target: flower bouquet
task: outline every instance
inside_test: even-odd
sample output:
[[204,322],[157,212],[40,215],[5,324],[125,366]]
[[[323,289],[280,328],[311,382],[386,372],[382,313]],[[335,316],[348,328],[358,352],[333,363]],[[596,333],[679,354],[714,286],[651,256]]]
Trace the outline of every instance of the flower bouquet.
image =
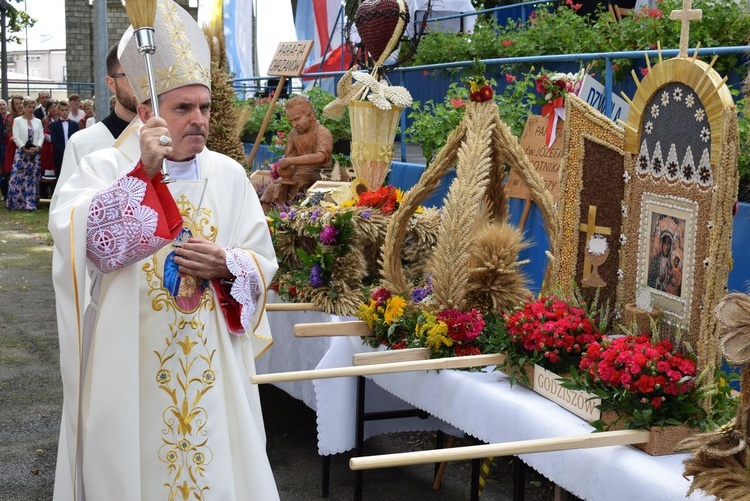
[[430,298],[432,284],[429,277],[423,286],[414,287],[409,294],[393,294],[383,287],[379,287],[373,290],[368,303],[363,303],[356,314],[373,330],[373,336],[364,339],[366,343],[373,347],[383,346],[389,349],[396,350],[410,348],[430,348],[432,358],[474,355],[481,355],[480,335],[496,323],[496,317],[492,315],[483,315],[474,308],[466,312],[448,308],[437,312],[431,311]]
[[583,68],[576,73],[547,72],[543,71],[535,77],[535,86],[537,91],[542,97],[542,116],[549,116],[549,121],[547,130],[546,143],[549,148],[554,143],[558,118],[565,120],[565,114],[564,101],[566,96],[570,93],[577,95],[580,91],[583,79],[585,75],[585,71]]
[[517,381],[531,388],[533,379],[533,366],[538,365],[555,373],[566,372],[578,365],[579,359],[591,343],[602,341],[601,327],[607,323],[599,324],[595,317],[586,311],[584,302],[574,298],[566,300],[551,295],[528,301],[511,313],[503,315],[504,329],[487,341],[499,351],[507,354],[505,364],[501,369],[509,375],[512,384]]

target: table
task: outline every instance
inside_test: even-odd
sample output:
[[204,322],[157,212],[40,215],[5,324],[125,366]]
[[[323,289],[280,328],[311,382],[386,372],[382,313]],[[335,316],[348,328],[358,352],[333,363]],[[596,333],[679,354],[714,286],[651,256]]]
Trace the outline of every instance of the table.
[[[487,443],[582,434],[594,430],[588,423],[521,385],[510,386],[507,376],[489,369],[482,372],[447,370],[374,376],[367,382],[367,411],[403,408],[405,402],[436,417],[424,422],[415,418],[366,423],[366,436],[393,431],[442,429],[448,433],[467,433]],[[699,494],[685,498],[690,483],[682,477],[682,461],[688,456],[684,454],[653,457],[629,445],[602,448],[522,455],[521,459],[553,482],[582,499],[615,501],[652,500],[711,499]],[[258,361],[258,373],[349,366],[354,354],[374,350],[362,344],[359,338],[342,337],[297,339],[292,334],[293,324],[333,320],[338,320],[321,312],[271,312],[269,318],[274,335],[274,347]],[[319,454],[328,455],[350,451],[355,445],[355,417],[356,377],[284,383],[277,385],[317,411]]]

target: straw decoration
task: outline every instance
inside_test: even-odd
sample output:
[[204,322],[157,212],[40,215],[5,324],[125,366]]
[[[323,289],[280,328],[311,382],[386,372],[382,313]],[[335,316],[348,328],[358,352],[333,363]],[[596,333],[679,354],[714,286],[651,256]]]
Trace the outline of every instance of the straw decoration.
[[439,309],[456,309],[465,312],[468,289],[469,271],[467,264],[470,249],[473,242],[473,229],[481,213],[481,203],[489,181],[491,155],[490,142],[493,130],[496,126],[497,107],[491,104],[468,105],[464,119],[467,123],[465,138],[458,151],[457,176],[450,188],[444,208],[444,215],[435,249],[428,263],[427,269],[433,274],[433,296]]
[[156,11],[156,0],[126,0],[125,4],[125,8],[130,21],[135,31],[136,30],[148,27],[149,29],[153,27]]
[[408,227],[409,220],[419,207],[439,185],[444,175],[455,162],[457,149],[464,136],[465,124],[463,121],[448,137],[445,145],[431,164],[429,168],[425,170],[417,184],[407,192],[397,212],[393,215],[388,227],[382,250],[383,286],[395,294],[405,293],[410,290],[410,283],[405,279],[401,258],[401,252]]

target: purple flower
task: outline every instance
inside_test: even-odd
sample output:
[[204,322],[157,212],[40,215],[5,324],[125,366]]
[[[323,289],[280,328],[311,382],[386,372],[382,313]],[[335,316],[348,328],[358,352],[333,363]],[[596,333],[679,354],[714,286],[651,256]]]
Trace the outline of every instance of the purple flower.
[[410,293],[412,301],[415,303],[418,303],[424,300],[431,292],[428,287],[415,287]]
[[314,223],[316,222],[319,217],[321,212],[320,209],[316,209],[314,210],[313,210],[310,216],[310,221]]
[[372,212],[369,210],[364,210],[360,215],[361,218],[366,219],[370,219]]
[[313,287],[318,288],[323,286],[322,269],[320,265],[316,263],[312,267],[309,277],[310,282]]
[[285,212],[280,212],[279,217],[283,220],[287,218],[288,214]]
[[291,209],[288,214],[288,217],[290,221],[294,219],[296,216],[296,212],[298,212],[294,209]]
[[321,230],[319,238],[321,242],[325,245],[332,245],[336,243],[336,237],[339,233],[337,229],[332,225],[327,225]]

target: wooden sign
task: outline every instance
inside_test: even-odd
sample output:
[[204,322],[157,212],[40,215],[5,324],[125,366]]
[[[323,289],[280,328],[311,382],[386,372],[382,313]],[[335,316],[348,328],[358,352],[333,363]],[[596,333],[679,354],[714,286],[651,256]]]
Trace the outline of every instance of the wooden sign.
[[313,45],[312,39],[307,41],[281,42],[277,48],[272,60],[267,74],[271,76],[279,76],[296,77],[302,74]]
[[[548,118],[540,115],[531,115],[528,119],[521,138],[520,143],[530,162],[544,180],[545,188],[552,193],[554,202],[558,202],[560,181],[560,165],[563,154],[563,120],[558,120],[556,138],[551,148],[547,148],[545,142],[548,123]],[[511,168],[506,187],[509,198],[529,199],[530,195],[528,189],[516,172]]]
[[601,404],[601,399],[595,395],[581,390],[572,390],[565,388],[557,381],[560,377],[556,374],[545,369],[538,365],[534,365],[534,373],[533,390],[543,396],[578,416],[590,422],[600,419],[601,413],[597,406]]

